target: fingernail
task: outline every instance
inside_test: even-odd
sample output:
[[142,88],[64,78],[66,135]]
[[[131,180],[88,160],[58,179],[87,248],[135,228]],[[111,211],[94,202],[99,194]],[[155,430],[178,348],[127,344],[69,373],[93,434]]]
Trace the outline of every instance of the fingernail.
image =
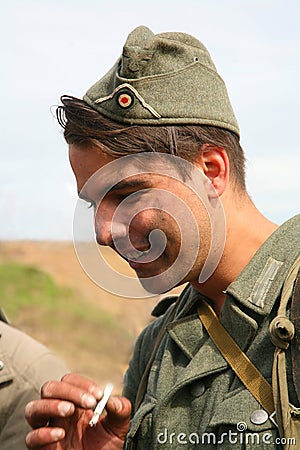
[[69,412],[71,408],[72,407],[70,403],[66,402],[60,402],[58,406],[58,410],[61,416],[66,416]]
[[83,393],[81,400],[82,398],[82,405],[85,407],[90,408],[94,408],[96,405],[96,398],[91,395],[85,393],[84,395]]
[[56,441],[57,441],[63,438],[65,434],[65,433],[63,429],[55,428],[53,429],[52,429],[50,433],[53,440]]
[[121,400],[116,397],[112,398],[111,400],[114,404],[117,412],[121,411],[123,406]]
[[34,402],[32,401],[26,405],[25,408],[25,413],[26,417],[30,417],[31,416],[32,408]]
[[94,386],[90,389],[90,391],[96,399],[100,400],[103,396],[103,390],[101,388]]

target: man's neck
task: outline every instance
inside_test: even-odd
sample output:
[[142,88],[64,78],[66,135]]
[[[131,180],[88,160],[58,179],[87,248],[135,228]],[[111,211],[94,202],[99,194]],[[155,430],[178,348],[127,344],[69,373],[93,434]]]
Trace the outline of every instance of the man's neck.
[[[247,195],[242,207],[231,207],[229,213],[227,210],[227,222],[226,241],[224,251],[218,267],[210,278],[204,283],[191,282],[194,288],[209,298],[217,314],[219,315],[226,297],[225,291],[250,261],[254,255],[261,246],[278,227],[278,226],[267,219],[259,212]],[[227,209],[224,207],[225,213]]]

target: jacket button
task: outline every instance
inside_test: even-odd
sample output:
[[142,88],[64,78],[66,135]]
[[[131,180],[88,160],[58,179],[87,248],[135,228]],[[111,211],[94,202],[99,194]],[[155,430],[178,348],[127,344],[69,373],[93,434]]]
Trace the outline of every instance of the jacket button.
[[1,359],[0,362],[0,372],[4,367],[4,363]]
[[191,386],[190,391],[191,395],[194,397],[200,397],[205,391],[205,386],[203,382],[201,381],[196,383],[195,383]]
[[268,419],[268,414],[266,411],[262,410],[255,410],[251,415],[250,419],[253,424],[260,425],[265,423]]

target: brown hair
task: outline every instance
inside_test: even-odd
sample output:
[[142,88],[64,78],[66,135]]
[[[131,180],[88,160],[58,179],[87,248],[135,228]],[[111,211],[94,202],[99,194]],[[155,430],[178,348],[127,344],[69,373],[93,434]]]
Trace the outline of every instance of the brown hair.
[[206,125],[183,125],[153,126],[120,124],[105,117],[93,109],[82,100],[69,96],[61,96],[62,105],[57,108],[56,113],[59,124],[63,127],[65,140],[70,144],[83,145],[101,143],[101,148],[112,156],[122,156],[135,153],[146,152],[159,152],[172,154],[192,162],[196,159],[200,148],[205,144],[211,144],[223,148],[227,152],[230,164],[232,179],[238,188],[245,191],[245,157],[237,135],[230,131],[218,127]]

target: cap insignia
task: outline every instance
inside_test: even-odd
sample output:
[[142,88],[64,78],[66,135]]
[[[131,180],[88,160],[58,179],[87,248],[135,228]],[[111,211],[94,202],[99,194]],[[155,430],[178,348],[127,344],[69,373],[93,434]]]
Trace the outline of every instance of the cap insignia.
[[157,118],[161,118],[161,116],[153,107],[148,104],[135,88],[128,83],[123,83],[125,84],[120,85],[114,89],[112,93],[107,96],[99,98],[94,101],[97,105],[113,98],[117,94],[116,100],[118,105],[123,109],[129,109],[134,106],[136,98],[142,106],[150,112],[153,116]]

